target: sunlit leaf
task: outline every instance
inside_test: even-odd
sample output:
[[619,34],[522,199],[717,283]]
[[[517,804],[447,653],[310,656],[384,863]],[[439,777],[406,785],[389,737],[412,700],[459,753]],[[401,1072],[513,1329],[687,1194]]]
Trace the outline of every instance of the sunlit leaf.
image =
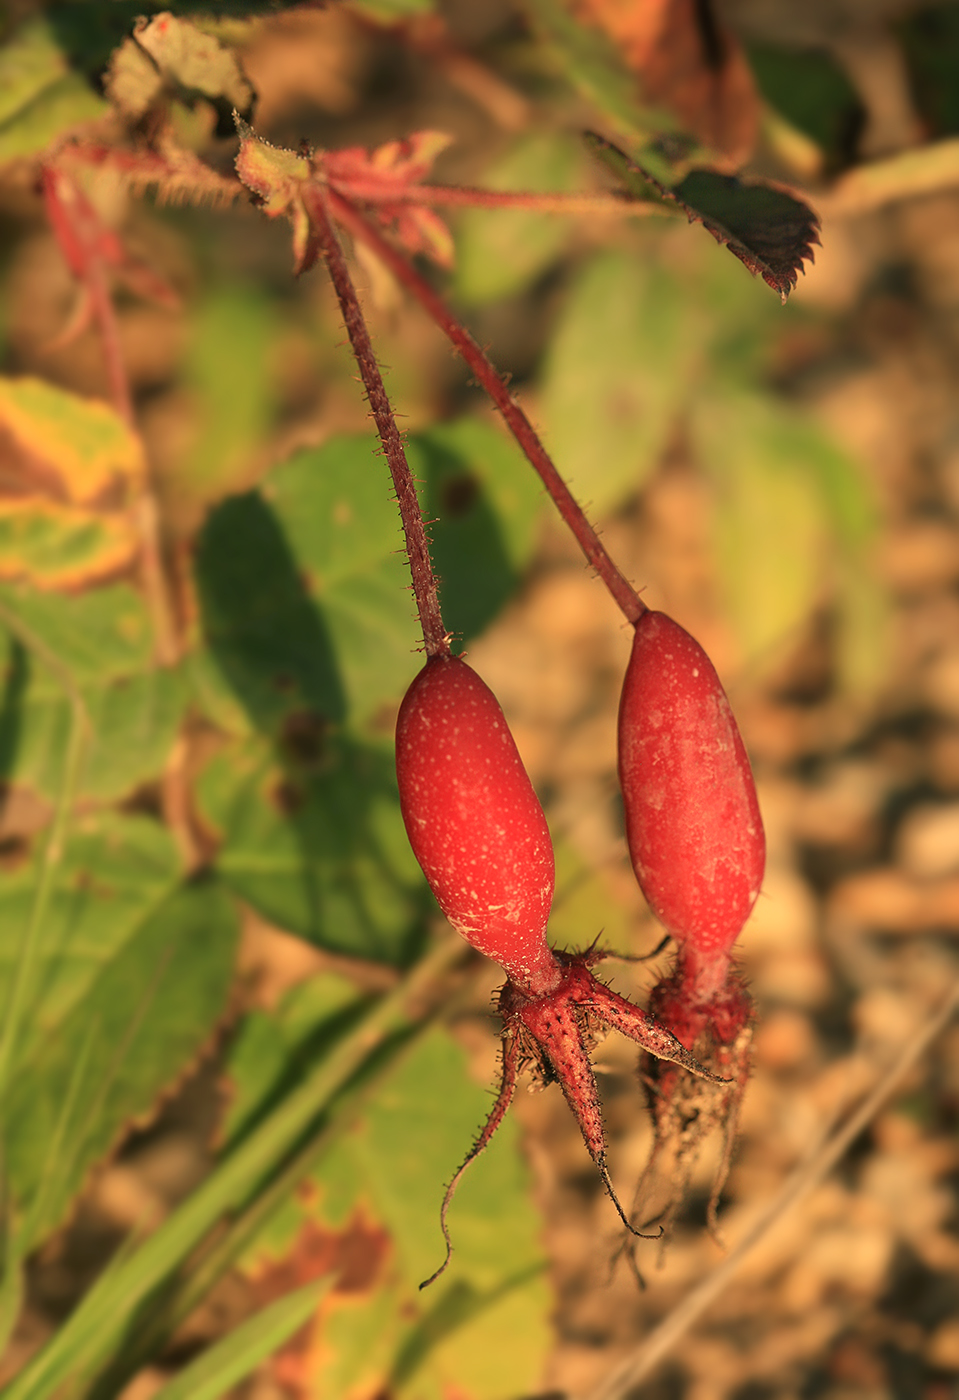
[[[457,230],[455,288],[460,299],[477,304],[514,294],[530,284],[556,259],[568,240],[569,231],[563,219],[521,210],[496,210],[470,209],[463,214]],[[573,188],[582,164],[581,147],[562,134],[527,136],[483,175],[483,186],[498,190],[566,191]]]
[[[90,823],[69,851],[58,873],[55,895],[44,930],[45,973],[36,989],[39,999],[26,1044],[20,1050],[6,1117],[6,1156],[15,1193],[22,1206],[40,1207],[33,1224],[37,1238],[55,1225],[87,1173],[131,1123],[151,1109],[159,1092],[197,1055],[226,1006],[238,933],[236,917],[221,891],[207,880],[177,889],[178,862],[171,838],[151,824],[129,821]],[[4,948],[16,947],[18,926],[31,906],[31,880],[27,874],[5,887]],[[69,1098],[74,1107],[65,1134],[59,1121],[61,1106]],[[82,1057],[83,1073],[78,1085],[73,1070]],[[57,1134],[59,1153],[52,1159],[49,1148]]]
[[0,162],[35,154],[69,129],[105,115],[109,108],[81,75],[70,71],[67,59],[57,41],[54,28],[45,19],[26,22],[0,49]]
[[686,295],[676,275],[648,260],[617,252],[600,254],[582,271],[574,284],[547,354],[544,377],[543,408],[547,445],[578,498],[601,514],[641,485],[652,471],[674,425],[677,413],[692,392],[707,315]]
[[164,485],[174,516],[192,526],[199,511],[224,495],[248,483],[255,454],[262,444],[274,411],[275,393],[271,375],[264,371],[264,359],[274,341],[277,325],[272,303],[262,292],[233,283],[215,289],[197,308],[191,323],[190,341],[181,376],[192,401],[196,434],[189,447],[166,475]]
[[719,556],[727,602],[748,659],[754,663],[775,657],[777,645],[787,640],[816,607],[833,601],[839,612],[844,651],[848,647],[856,688],[865,688],[867,676],[876,677],[884,645],[881,601],[864,607],[862,580],[878,601],[882,592],[871,573],[869,549],[877,524],[875,504],[864,474],[816,424],[759,395],[727,393],[721,399],[709,397],[698,402],[691,426],[700,461],[713,477],[716,489]]
[[164,89],[189,94],[199,94],[222,105],[227,115],[234,109],[248,115],[253,99],[253,92],[234,53],[188,20],[164,11],[149,18],[141,16],[134,25],[134,38],[126,40],[114,53],[106,86],[108,95],[131,118],[139,120]]
[[157,1400],[216,1400],[248,1375],[263,1360],[279,1347],[311,1317],[329,1286],[328,1280],[299,1288],[263,1308],[227,1333],[191,1362],[157,1393]]
[[[455,1391],[484,1399],[536,1390],[548,1340],[548,1293],[540,1273],[539,1223],[531,1204],[513,1122],[508,1118],[489,1149],[467,1173],[450,1215],[455,1250],[449,1275],[422,1295],[415,1288],[443,1254],[437,1214],[444,1184],[465,1154],[489,1105],[488,1095],[468,1078],[463,1055],[445,1032],[437,1031],[407,1052],[356,1127],[333,1148],[298,1201],[286,1213],[286,1234],[271,1234],[272,1246],[252,1252],[245,1266],[258,1278],[269,1268],[271,1249],[287,1252],[298,1209],[302,1230],[350,1230],[350,1221],[377,1221],[388,1228],[393,1247],[361,1289],[334,1290],[314,1327],[308,1353],[297,1355],[297,1374],[310,1395],[346,1393],[354,1386],[425,1397]],[[244,1065],[258,1075],[253,1055],[247,1052],[230,1066],[240,1094],[244,1093]],[[282,1006],[276,1014],[281,1025],[289,1013]]]
[[99,401],[83,398],[37,378],[0,378],[0,425],[10,445],[4,464],[4,484],[9,490],[11,472],[16,471],[21,492],[25,486],[42,495],[45,487],[73,504],[94,505],[105,500],[126,500],[131,487],[142,481],[145,469],[142,444],[111,407]]
[[[82,794],[108,800],[122,796],[162,771],[189,696],[183,670],[156,668],[151,661],[152,634],[143,600],[130,588],[118,586],[68,598],[23,587],[0,589],[0,657],[7,667],[0,699],[0,751],[6,755],[5,776],[51,797],[59,790],[70,723],[70,702],[64,691],[63,677],[67,676],[83,703],[89,726],[79,790]],[[13,636],[2,633],[3,611],[18,624]]]

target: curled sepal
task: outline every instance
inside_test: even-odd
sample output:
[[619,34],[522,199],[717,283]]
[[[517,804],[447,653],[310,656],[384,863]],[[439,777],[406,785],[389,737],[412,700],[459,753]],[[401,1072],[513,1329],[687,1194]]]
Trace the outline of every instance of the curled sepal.
[[421,1291],[437,1280],[445,1271],[451,1259],[452,1245],[447,1222],[447,1213],[460,1181],[467,1168],[485,1149],[502,1121],[514,1095],[520,1061],[516,1038],[504,1035],[501,1050],[502,1073],[500,1085],[495,1102],[473,1146],[447,1186],[440,1210],[440,1223],[446,1247],[446,1256],[435,1272],[418,1286]]
[[661,1228],[650,1236],[633,1225],[616,1194],[607,1167],[605,1131],[590,1053],[595,1027],[615,1028],[643,1047],[649,1055],[669,1061],[722,1087],[724,1079],[702,1065],[677,1039],[651,1016],[599,981],[589,968],[608,955],[594,948],[582,953],[555,953],[561,972],[558,986],[544,993],[533,994],[510,979],[499,993],[499,1008],[503,1021],[501,1083],[494,1106],[471,1151],[447,1187],[441,1208],[441,1223],[447,1254],[440,1268],[420,1286],[425,1288],[443,1273],[451,1258],[451,1241],[447,1224],[447,1211],[465,1169],[484,1150],[502,1120],[512,1098],[520,1068],[530,1063],[544,1083],[559,1083],[612,1203],[629,1233],[640,1238],[660,1238]]

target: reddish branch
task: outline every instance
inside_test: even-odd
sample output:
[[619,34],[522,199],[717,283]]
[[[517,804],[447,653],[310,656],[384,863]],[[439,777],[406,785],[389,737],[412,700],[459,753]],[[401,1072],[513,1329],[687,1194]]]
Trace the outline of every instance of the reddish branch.
[[425,526],[402,441],[377,363],[369,334],[349,271],[332,222],[325,192],[314,184],[304,188],[303,196],[318,242],[325,258],[391,473],[401,516],[415,597],[420,618],[427,655],[431,657],[448,653],[450,639],[441,616],[436,579],[433,572]]
[[[368,246],[418,300],[449,338],[498,408],[521,448],[541,478],[563,519],[574,535],[587,559],[597,572],[628,621],[635,624],[647,609],[645,604],[615,564],[556,468],[526,415],[516,402],[496,368],[474,338],[455,318],[431,286],[401,254],[347,201],[332,191],[329,196],[329,206],[337,221]],[[309,188],[310,209],[312,214],[314,191]]]

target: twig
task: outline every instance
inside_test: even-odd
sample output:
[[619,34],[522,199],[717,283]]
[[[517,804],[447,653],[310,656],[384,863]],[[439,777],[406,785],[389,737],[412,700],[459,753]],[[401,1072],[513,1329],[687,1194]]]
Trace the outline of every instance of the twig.
[[617,567],[556,468],[526,415],[516,402],[492,362],[466,329],[462,327],[430,285],[402,255],[347,201],[330,192],[330,207],[339,222],[370,248],[419,301],[451,341],[499,410],[517,442],[540,477],[565,522],[628,621],[635,624],[646,610],[646,605]]
[[955,983],[936,1012],[915,1031],[894,1061],[856,1111],[822,1143],[820,1147],[789,1176],[771,1202],[728,1256],[649,1333],[639,1348],[621,1364],[591,1394],[588,1400],[619,1400],[653,1372],[657,1366],[729,1284],[745,1260],[785,1214],[811,1193],[826,1177],[943,1029],[959,1006],[959,981]]
[[[351,178],[339,197],[365,205],[417,205],[503,209],[521,209],[528,212],[573,216],[625,217],[652,216],[677,217],[675,207],[612,194],[590,194],[491,189],[481,187],[416,184],[397,192],[372,181],[365,188],[360,178]],[[336,192],[337,181],[331,181],[331,189]]]
[[863,164],[842,177],[826,192],[817,196],[817,205],[824,218],[851,217],[874,210],[893,202],[930,195],[953,189],[959,184],[959,137],[951,137],[920,148],[901,152],[887,158]]
[[378,366],[370,337],[350,274],[332,222],[325,190],[311,183],[304,187],[303,197],[333,282],[351,344],[364,384],[392,477],[403,526],[413,586],[427,654],[431,657],[448,653],[450,638],[443,623],[424,521],[402,441]]

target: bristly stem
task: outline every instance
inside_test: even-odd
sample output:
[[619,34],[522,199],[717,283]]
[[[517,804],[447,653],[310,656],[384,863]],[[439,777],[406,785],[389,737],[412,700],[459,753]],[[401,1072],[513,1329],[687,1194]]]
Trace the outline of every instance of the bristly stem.
[[628,621],[635,624],[647,609],[637,592],[616,566],[578,503],[556,468],[526,415],[516,402],[496,368],[468,331],[461,326],[431,286],[401,254],[347,201],[330,191],[329,204],[339,223],[364,242],[414,296],[449,338],[501,413],[517,442],[540,477],[565,522]]
[[432,567],[426,528],[402,441],[377,363],[369,334],[349,271],[331,219],[326,193],[318,186],[304,186],[303,196],[316,235],[325,258],[391,473],[403,526],[415,598],[422,628],[426,652],[429,657],[449,654],[450,640],[441,615],[436,579]]

